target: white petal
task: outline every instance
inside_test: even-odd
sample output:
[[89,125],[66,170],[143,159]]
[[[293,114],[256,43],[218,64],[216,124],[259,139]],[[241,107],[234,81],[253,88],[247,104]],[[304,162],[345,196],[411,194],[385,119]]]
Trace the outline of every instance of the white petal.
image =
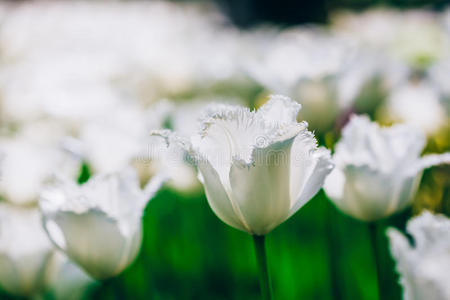
[[143,198],[147,201],[151,200],[159,190],[162,186],[168,179],[168,176],[163,173],[158,173],[160,174],[157,174],[153,177],[151,179],[146,185],[144,188],[143,193]]
[[440,243],[450,246],[450,222],[449,218],[444,215],[435,215],[428,211],[424,211],[419,215],[409,221],[407,225],[407,230],[410,234],[414,236],[414,244],[416,248],[426,249],[430,246],[442,245]]
[[[324,149],[318,150],[317,147],[317,142],[312,133],[305,128],[295,139],[292,147],[291,160],[290,189],[291,205],[292,215],[297,210],[319,190],[323,183],[320,181],[325,179],[326,175],[330,172],[332,167],[330,153]],[[319,184],[319,186],[310,186],[314,183],[309,181],[311,176],[316,176],[317,174],[319,181],[315,182],[314,185]],[[330,169],[326,172],[327,164],[329,164]],[[315,174],[316,171],[320,173]],[[320,161],[320,167],[318,164]]]
[[362,220],[369,221],[375,220],[389,215],[401,209],[410,204],[421,177],[404,177],[399,174],[397,176],[393,174],[387,174],[374,170],[367,166],[353,166],[349,165],[343,170],[346,177],[344,188],[343,198],[339,199],[333,199],[336,204],[343,210],[354,217]]
[[[44,220],[44,224],[50,237],[70,258],[81,266],[92,276],[97,279],[104,279],[117,275],[127,267],[136,256],[139,250],[141,239],[140,225],[137,231],[126,237],[120,231],[116,220],[111,219],[105,214],[100,211],[92,209],[84,213],[79,214],[71,212],[59,212],[55,214],[47,215]],[[55,226],[59,227],[59,231],[54,230]],[[57,231],[59,236],[54,236]],[[60,242],[62,238],[64,242]]]
[[291,148],[294,138],[273,144],[266,148],[254,150],[254,163],[250,165],[244,164],[246,162],[234,161],[230,173],[230,181],[232,189],[232,197],[239,207],[241,211],[246,223],[253,234],[263,235],[269,232],[288,217],[290,205],[289,185],[290,167],[290,156]]
[[334,168],[328,176],[327,176],[323,186],[326,193],[328,197],[334,201],[342,201],[339,199],[343,199],[344,195],[344,188],[346,179],[344,174],[341,169],[337,168]]
[[217,172],[206,159],[199,161],[198,166],[203,182],[208,202],[214,213],[225,223],[237,229],[245,231],[249,231],[248,226],[243,221],[242,215],[238,207],[232,202],[223,185]]
[[392,228],[389,228],[387,232],[388,237],[389,235],[391,246],[391,250],[396,257],[401,255],[401,253],[407,251],[411,250],[411,246],[410,246],[409,242],[403,234],[396,229]]
[[[292,121],[292,116],[300,107],[290,99],[277,97],[270,101],[267,105],[262,107],[262,111],[252,112],[246,108],[235,106],[226,106],[216,110],[212,110],[211,114],[203,120],[203,131],[201,135],[192,139],[193,148],[207,158],[218,172],[222,179],[225,180],[225,175],[228,175],[232,159],[237,158],[247,163],[251,163],[253,148],[259,148],[266,147],[273,143],[291,138],[306,126],[305,122],[300,124]],[[275,121],[274,117],[279,117],[280,114],[288,119]],[[280,106],[289,101],[290,105],[284,109]]]
[[164,176],[157,176],[154,181],[150,181],[146,188],[146,191],[142,191],[139,186],[139,182],[135,170],[131,168],[129,168],[120,173],[114,174],[99,175],[92,177],[86,184],[79,186],[73,181],[62,178],[57,178],[42,191],[40,201],[40,206],[44,214],[54,213],[60,211],[71,211],[79,214],[95,209],[103,212],[113,219],[118,221],[119,228],[126,236],[128,232],[135,232],[135,226],[141,218],[144,209],[151,196],[164,180]]
[[279,95],[272,95],[268,101],[264,105],[260,107],[256,113],[267,121],[274,123],[295,123],[297,119],[297,115],[301,108],[301,105],[287,97]]
[[448,153],[438,154],[430,154],[426,155],[421,158],[412,166],[407,170],[407,174],[413,176],[419,172],[420,172],[425,169],[435,166],[443,164],[450,164],[450,152],[446,152]]
[[[325,179],[332,170],[334,166],[332,162],[329,150],[324,148],[320,148],[311,153],[310,154],[310,162],[299,163],[295,162],[291,163],[291,199],[295,202],[291,202],[290,215],[294,214],[299,209],[315,195],[320,189],[323,186]],[[305,170],[300,170],[303,165],[305,166]],[[292,188],[292,187],[299,186],[299,188],[292,189]],[[298,176],[293,176],[295,172]]]
[[334,158],[337,164],[342,166],[346,164],[361,165],[366,165],[370,166],[374,169],[380,169],[386,172],[403,168],[418,158],[425,144],[425,137],[422,132],[414,128],[404,125],[397,125],[390,127],[382,128],[376,122],[371,122],[367,116],[360,116],[354,115],[343,130],[342,138],[336,146],[336,152]]
[[228,175],[233,153],[233,142],[228,132],[220,127],[214,127],[207,136],[196,136],[192,137],[192,144],[195,152],[199,154],[203,157],[205,157],[218,174],[222,182],[228,182]]

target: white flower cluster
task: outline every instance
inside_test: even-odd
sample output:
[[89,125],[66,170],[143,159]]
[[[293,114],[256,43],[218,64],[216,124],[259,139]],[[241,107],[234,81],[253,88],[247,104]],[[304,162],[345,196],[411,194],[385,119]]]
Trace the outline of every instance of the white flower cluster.
[[[142,236],[142,217],[146,205],[166,180],[171,187],[186,193],[196,192],[202,182],[212,211],[226,224],[254,235],[264,235],[289,218],[313,197],[325,183],[325,191],[340,209],[358,219],[371,221],[388,216],[411,204],[424,168],[450,162],[449,154],[420,156],[428,137],[433,137],[448,127],[450,92],[450,10],[440,14],[421,11],[402,12],[379,10],[334,16],[330,26],[303,26],[289,29],[259,28],[243,32],[232,26],[222,14],[210,6],[154,1],[57,1],[0,3],[0,285],[6,292],[31,298],[51,288],[63,300],[76,286],[79,291],[94,279],[103,280],[117,275],[130,265],[139,253]],[[372,113],[383,123],[407,123],[383,128],[363,116],[353,116],[343,129],[333,157],[328,149],[318,146],[313,132],[322,135],[335,129],[339,131],[353,112]],[[260,109],[253,111],[247,108],[251,103]],[[150,134],[156,131],[167,139]]]

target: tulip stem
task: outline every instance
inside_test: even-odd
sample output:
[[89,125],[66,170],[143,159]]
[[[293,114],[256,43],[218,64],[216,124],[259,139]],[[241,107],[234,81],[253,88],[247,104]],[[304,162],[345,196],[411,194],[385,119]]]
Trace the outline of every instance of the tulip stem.
[[266,250],[265,239],[264,235],[260,236],[256,235],[253,235],[253,239],[259,272],[260,285],[262,297],[263,300],[272,300],[272,292],[270,279],[270,275],[268,270]]
[[371,243],[374,261],[377,280],[378,295],[378,299],[381,299],[383,290],[382,284],[383,280],[381,272],[381,265],[380,250],[378,246],[377,224],[373,221],[368,223],[369,232]]

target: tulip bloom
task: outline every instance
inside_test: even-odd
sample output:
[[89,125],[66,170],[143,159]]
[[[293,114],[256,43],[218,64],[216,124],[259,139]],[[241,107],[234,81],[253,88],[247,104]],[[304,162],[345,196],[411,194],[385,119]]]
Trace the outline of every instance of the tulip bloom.
[[343,130],[341,140],[337,143],[335,153],[333,157],[336,167],[326,180],[324,188],[331,200],[344,212],[358,219],[365,221],[374,221],[392,214],[410,205],[419,183],[424,169],[438,164],[450,162],[450,153],[420,157],[425,144],[425,138],[423,134],[411,127],[404,125],[397,125],[387,128],[383,128],[371,121],[365,116],[353,116]]
[[51,264],[50,264],[53,248],[41,225],[41,216],[38,209],[17,207],[9,204],[0,204],[0,284],[4,290],[14,295],[28,297],[35,296],[44,290],[47,282],[46,276]]
[[434,215],[428,212],[424,212],[419,216],[412,219],[408,222],[407,229],[408,233],[414,238],[414,246],[411,245],[408,238],[395,229],[389,229],[388,234],[390,241],[392,254],[397,262],[397,269],[401,277],[400,282],[403,288],[403,299],[408,300],[413,300],[424,299],[431,300],[450,299],[450,282],[448,274],[450,267],[450,219],[443,215]]
[[307,122],[297,123],[296,118],[301,106],[287,97],[273,96],[259,110],[254,112],[240,106],[222,105],[211,107],[202,122],[203,126],[200,133],[191,137],[189,141],[179,141],[196,158],[199,171],[209,204],[216,215],[225,223],[237,229],[256,235],[265,235],[292,215],[316,194],[321,187],[326,176],[333,168],[328,149],[318,148],[313,134],[307,130]]
[[95,279],[105,279],[117,275],[130,265],[139,252],[142,236],[142,224],[141,219],[143,211],[147,203],[160,187],[163,181],[162,177],[158,176],[148,183],[144,190],[140,189],[136,174],[133,170],[129,169],[121,174],[95,176],[83,185],[79,186],[75,182],[58,179],[41,193],[40,205],[44,216],[44,226],[51,240],[59,248],[72,260],[78,264]]

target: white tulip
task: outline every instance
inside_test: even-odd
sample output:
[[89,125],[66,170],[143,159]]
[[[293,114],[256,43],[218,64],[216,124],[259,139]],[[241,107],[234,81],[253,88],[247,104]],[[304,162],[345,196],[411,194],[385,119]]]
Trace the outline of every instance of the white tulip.
[[18,137],[2,139],[0,147],[0,154],[2,158],[0,162],[0,171],[1,175],[0,186],[0,194],[9,202],[16,204],[30,204],[38,201],[40,191],[45,181],[55,172],[66,174],[68,176],[75,177],[79,170],[79,162],[71,157],[56,146],[47,141],[40,143],[33,141],[31,137]]
[[400,20],[395,11],[384,9],[372,9],[362,13],[358,14],[347,12],[342,12],[334,15],[332,19],[333,26],[333,30],[336,34],[348,37],[357,41],[363,45],[368,45],[373,48],[378,49],[382,49],[386,47],[395,39]]
[[122,105],[104,113],[102,117],[91,121],[84,124],[80,133],[80,141],[84,151],[84,155],[89,164],[93,169],[95,173],[112,173],[127,167],[130,163],[144,147],[145,143],[145,123],[144,112],[139,109],[139,107],[131,105]]
[[208,201],[215,214],[228,225],[255,235],[264,235],[291,216],[316,194],[321,187],[326,176],[332,169],[329,151],[323,148],[317,148],[316,141],[312,133],[308,131],[306,122],[297,123],[296,117],[301,105],[285,97],[274,96],[255,113],[244,107],[220,105],[210,111],[209,115],[203,120],[203,128],[200,133],[191,137],[189,141],[177,140],[183,144],[197,160],[199,173],[204,185]]
[[387,102],[387,110],[389,117],[393,120],[412,125],[419,128],[428,134],[432,134],[444,126],[448,120],[447,119],[445,107],[443,105],[440,101],[438,90],[433,86],[425,82],[415,84],[411,83],[399,87],[393,90]]
[[311,27],[309,28],[298,28],[284,31],[274,34],[271,32],[262,32],[263,37],[256,35],[260,32],[252,33],[246,36],[249,50],[254,50],[248,52],[243,65],[248,74],[267,89],[274,92],[293,93],[298,84],[301,80],[310,80],[317,81],[339,74],[348,56],[352,51],[345,41],[330,35],[323,28],[317,27]]
[[79,140],[80,155],[84,157],[95,173],[112,173],[120,171],[127,167],[137,159],[147,147],[152,147],[152,140],[149,136],[149,132],[154,129],[162,128],[164,122],[168,116],[171,106],[168,102],[161,101],[146,109],[140,106],[129,103],[123,103],[120,105],[116,105],[113,109],[104,111],[102,116],[85,123],[80,130]]
[[344,39],[331,34],[320,27],[309,27],[282,31],[279,33],[263,32],[263,40],[254,33],[247,36],[250,49],[255,48],[248,56],[243,64],[244,68],[252,78],[270,92],[285,94],[297,100],[302,106],[299,117],[309,123],[310,127],[322,132],[330,128],[340,112],[348,109],[361,91],[363,86],[376,72],[374,57],[368,55],[356,48],[350,39]]
[[85,273],[78,265],[71,261],[61,252],[56,251],[52,257],[51,268],[49,271],[48,287],[51,292],[55,300],[71,300],[84,299],[88,295],[90,288],[97,282]]
[[157,137],[153,137],[149,141],[148,151],[143,155],[142,159],[136,160],[133,165],[138,171],[141,180],[151,176],[156,173],[164,174],[168,178],[167,185],[180,192],[195,192],[201,187],[197,177],[197,173],[194,165],[188,161],[189,158],[185,151],[175,145],[167,145],[164,141]]
[[147,185],[144,190],[140,189],[136,174],[133,170],[129,169],[122,173],[110,175],[101,175],[94,177],[83,185],[79,186],[74,182],[61,179],[55,180],[54,184],[47,187],[41,194],[40,204],[44,217],[44,226],[51,240],[59,248],[72,260],[78,264],[93,277],[97,279],[105,279],[116,275],[128,267],[137,255],[140,248],[142,235],[142,225],[141,218],[145,207],[147,203],[160,187],[163,181],[162,177],[156,176]]
[[411,245],[407,237],[394,229],[389,229],[388,234],[390,239],[391,251],[397,263],[397,270],[401,276],[400,281],[403,288],[403,299],[408,300],[423,300],[421,299],[433,300],[450,299],[450,279],[449,275],[450,265],[450,219],[443,215],[434,215],[428,212],[425,212],[418,216],[412,219],[408,222],[407,229],[408,233],[414,238],[414,246]]
[[336,24],[332,28],[340,35],[343,35],[357,41],[362,45],[367,45],[373,48],[384,52],[393,58],[397,59],[414,67],[420,67],[427,66],[446,56],[449,44],[444,28],[440,25],[438,15],[434,12],[423,10],[400,11],[381,9],[373,9],[362,13],[356,14],[346,13],[337,15],[332,22]]
[[348,124],[344,127],[341,140],[337,143],[335,153],[333,157],[336,167],[326,179],[324,188],[328,196],[342,211],[358,219],[366,221],[373,221],[390,215],[408,206],[411,202],[416,191],[424,169],[441,163],[450,162],[450,153],[439,155],[427,155],[421,158],[420,154],[425,144],[425,136],[414,128],[403,125],[397,125],[387,128],[382,128],[374,122],[370,121],[366,116],[353,116]]
[[33,296],[38,294],[45,288],[46,280],[46,274],[49,267],[53,248],[46,234],[41,225],[41,216],[38,209],[17,207],[9,204],[0,204],[0,285],[8,292],[15,295],[26,296]]
[[448,35],[445,31],[444,26],[439,23],[438,14],[424,10],[418,10],[416,11],[411,11],[405,14],[401,13],[398,15],[399,23],[396,36],[393,40],[390,46],[393,55],[399,58],[414,67],[426,67],[447,56],[450,45]]

